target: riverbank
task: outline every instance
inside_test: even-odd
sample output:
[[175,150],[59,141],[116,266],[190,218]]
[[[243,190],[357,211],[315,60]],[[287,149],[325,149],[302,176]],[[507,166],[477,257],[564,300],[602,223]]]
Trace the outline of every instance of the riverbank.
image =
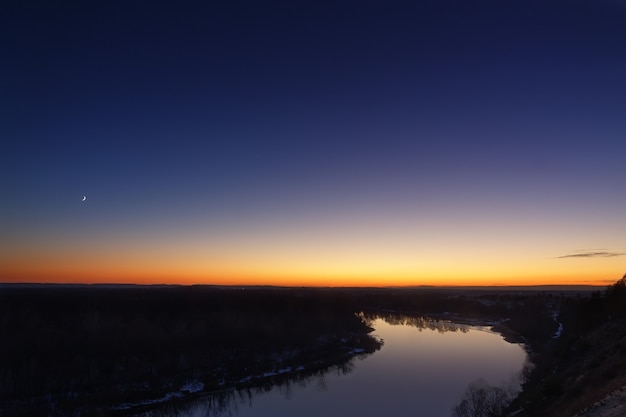
[[512,410],[519,410],[517,417],[560,417],[585,416],[602,417],[611,415],[616,398],[623,398],[622,386],[626,386],[626,276],[604,291],[599,291],[587,297],[579,297],[563,299],[558,316],[561,327],[558,337],[553,337],[542,346],[537,346],[532,353],[532,360],[535,367],[517,400]]
[[358,352],[374,352],[382,344],[370,335],[372,329],[355,314],[351,305],[333,299],[333,295],[318,293],[302,294],[277,290],[244,291],[209,288],[145,288],[37,287],[0,290],[0,378],[0,413],[17,417],[52,415],[105,415],[182,399],[208,392],[243,386],[278,377],[288,369],[292,373],[318,369],[343,363]]
[[353,358],[373,353],[382,346],[382,342],[374,338],[375,342],[356,347],[347,343],[339,346],[331,352],[325,352],[329,355],[323,357],[317,356],[316,360],[296,366],[291,366],[266,370],[260,373],[250,374],[238,379],[234,379],[226,373],[224,377],[220,379],[217,385],[208,386],[198,380],[190,381],[178,388],[159,396],[138,401],[112,405],[105,411],[108,415],[116,414],[133,416],[149,410],[156,409],[168,404],[182,410],[193,401],[198,399],[231,395],[236,391],[238,392],[248,390],[252,388],[269,387],[279,385],[288,380],[302,380],[315,375],[320,375],[332,371],[337,372],[348,373],[351,368],[350,363]]

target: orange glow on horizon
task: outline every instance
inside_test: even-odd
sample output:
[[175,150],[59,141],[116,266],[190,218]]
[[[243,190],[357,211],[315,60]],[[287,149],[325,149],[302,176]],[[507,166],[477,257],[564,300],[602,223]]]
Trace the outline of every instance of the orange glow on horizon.
[[0,282],[11,283],[66,283],[89,284],[107,283],[114,284],[137,284],[150,285],[155,284],[200,285],[249,286],[264,285],[294,287],[398,287],[421,286],[524,286],[547,285],[588,285],[607,286],[618,280],[622,275],[609,273],[585,274],[538,275],[518,276],[477,276],[413,275],[341,274],[306,274],[270,273],[246,274],[242,273],[218,274],[184,273],[173,271],[138,271],[104,270],[96,271],[38,270],[34,269],[28,270],[2,270]]
[[190,285],[194,284],[251,286],[255,285],[331,287],[444,286],[594,285],[605,286],[613,283],[623,276],[624,268],[620,257],[589,259],[563,259],[544,257],[543,253],[556,251],[543,249],[537,253],[524,253],[516,257],[483,250],[465,251],[460,248],[452,252],[422,249],[419,256],[407,249],[389,250],[363,247],[344,249],[333,247],[331,251],[323,248],[266,248],[261,245],[243,251],[210,249],[199,245],[179,246],[167,245],[148,245],[73,247],[38,248],[30,251],[14,247],[9,248],[0,255],[0,282],[86,283],[171,284]]

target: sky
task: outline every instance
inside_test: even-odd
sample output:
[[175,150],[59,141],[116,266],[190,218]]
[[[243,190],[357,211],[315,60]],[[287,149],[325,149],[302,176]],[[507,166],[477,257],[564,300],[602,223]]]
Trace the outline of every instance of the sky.
[[129,283],[328,286],[609,284],[626,274],[626,1],[617,0],[434,1],[318,1],[124,2],[5,2],[0,13],[0,282]]

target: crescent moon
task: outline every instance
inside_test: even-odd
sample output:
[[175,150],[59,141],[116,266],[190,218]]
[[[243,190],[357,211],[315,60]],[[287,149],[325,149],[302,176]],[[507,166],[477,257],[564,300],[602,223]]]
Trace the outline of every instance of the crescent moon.
[[86,201],[86,196],[83,196],[82,199],[83,202]]

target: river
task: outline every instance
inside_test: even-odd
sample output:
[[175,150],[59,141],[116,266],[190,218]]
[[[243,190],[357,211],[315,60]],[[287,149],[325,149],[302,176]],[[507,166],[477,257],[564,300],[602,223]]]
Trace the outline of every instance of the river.
[[142,414],[146,416],[187,416],[191,417],[222,416],[256,417],[265,416],[297,416],[301,417],[354,415],[360,417],[390,415],[398,417],[409,416],[450,417],[453,406],[458,402],[469,385],[481,379],[492,385],[500,385],[519,389],[519,375],[527,356],[522,346],[506,342],[502,336],[491,331],[488,327],[457,325],[448,323],[397,319],[386,321],[378,317],[372,323],[374,335],[384,340],[384,346],[374,354],[357,356],[347,366],[304,378],[297,377],[272,387],[241,391],[231,390],[227,395],[207,397],[182,407],[168,407]]

